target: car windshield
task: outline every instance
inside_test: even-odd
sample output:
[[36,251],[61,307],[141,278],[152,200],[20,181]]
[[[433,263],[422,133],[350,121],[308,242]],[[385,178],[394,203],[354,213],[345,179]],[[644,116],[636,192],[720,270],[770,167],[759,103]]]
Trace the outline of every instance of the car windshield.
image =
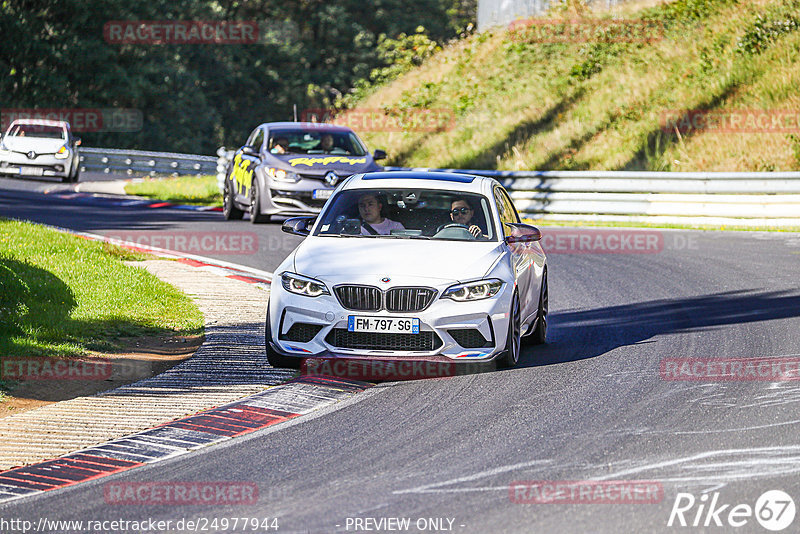
[[56,139],[67,139],[66,130],[61,126],[44,125],[30,124],[13,124],[9,130],[8,135],[10,137],[30,137]]
[[340,191],[328,202],[314,235],[321,236],[426,239],[472,241],[497,241],[489,201],[482,195],[431,189],[410,189],[361,189]]
[[339,131],[304,129],[279,129],[270,131],[270,136],[268,146],[270,153],[279,155],[284,154],[324,154],[358,156],[366,155],[366,150],[354,133],[346,131]]

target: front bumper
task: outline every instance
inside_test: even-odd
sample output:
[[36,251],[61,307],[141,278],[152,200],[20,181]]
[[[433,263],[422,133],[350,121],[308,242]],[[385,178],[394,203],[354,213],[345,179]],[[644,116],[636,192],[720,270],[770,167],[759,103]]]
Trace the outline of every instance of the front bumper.
[[69,176],[73,159],[71,153],[66,159],[60,159],[51,154],[39,154],[35,158],[31,159],[25,155],[14,152],[6,153],[0,153],[0,173],[24,176],[38,177],[42,176],[49,177],[64,177]]
[[[279,181],[267,176],[265,180],[267,193],[262,200],[261,213],[271,215],[314,215],[319,214],[334,188],[327,185],[323,180],[323,176],[300,175],[301,179],[294,183]],[[340,175],[340,181],[350,175]]]
[[[287,292],[276,276],[270,300],[270,317],[272,348],[281,354],[301,358],[398,359],[396,358],[436,362],[491,362],[505,351],[510,304],[513,293],[513,285],[506,283],[500,293],[491,298],[470,302],[459,302],[441,298],[442,291],[452,284],[436,287],[437,293],[428,308],[418,312],[389,312],[385,310],[369,312],[347,310],[342,306],[335,295],[322,295],[318,297],[308,297]],[[350,315],[389,318],[419,318],[419,334],[391,334],[361,335],[348,332],[348,319]]]

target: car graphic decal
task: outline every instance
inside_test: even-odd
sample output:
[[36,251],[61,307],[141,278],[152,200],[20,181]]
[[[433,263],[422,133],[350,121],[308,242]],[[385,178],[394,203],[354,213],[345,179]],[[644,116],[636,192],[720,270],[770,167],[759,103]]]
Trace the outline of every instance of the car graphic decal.
[[242,158],[241,154],[237,154],[234,159],[233,168],[233,174],[239,194],[246,195],[248,189],[252,186],[253,170],[251,167],[252,161],[247,159]]
[[325,157],[307,157],[293,158],[288,160],[292,167],[299,165],[305,165],[311,167],[315,165],[327,165],[335,163],[345,163],[351,165],[366,163],[366,158],[353,158],[341,156],[327,156]]

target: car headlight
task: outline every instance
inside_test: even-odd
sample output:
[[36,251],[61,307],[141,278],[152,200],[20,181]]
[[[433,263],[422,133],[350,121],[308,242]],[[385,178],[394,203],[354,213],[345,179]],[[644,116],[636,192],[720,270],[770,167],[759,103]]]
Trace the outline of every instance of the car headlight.
[[69,151],[66,146],[67,145],[63,145],[55,154],[55,158],[60,159],[66,159],[69,155]]
[[317,280],[293,273],[285,272],[281,276],[283,287],[288,291],[297,294],[312,297],[323,295],[331,295],[324,283]]
[[478,281],[454,285],[444,291],[441,298],[448,298],[459,302],[480,300],[493,297],[498,294],[504,283],[501,279],[487,279]]
[[282,169],[272,168],[268,168],[267,172],[269,176],[277,181],[292,183],[299,181],[299,176],[295,173],[290,171],[286,171]]

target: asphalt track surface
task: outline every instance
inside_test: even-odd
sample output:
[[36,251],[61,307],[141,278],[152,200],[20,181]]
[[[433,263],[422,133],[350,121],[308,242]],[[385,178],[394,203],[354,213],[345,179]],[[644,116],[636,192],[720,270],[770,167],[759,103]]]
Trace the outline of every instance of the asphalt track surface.
[[[546,347],[525,348],[518,368],[442,379],[383,383],[327,411],[187,455],[84,484],[0,505],[0,517],[8,519],[131,520],[155,519],[176,521],[182,519],[279,518],[280,532],[356,532],[354,518],[411,518],[410,532],[767,532],[751,515],[741,529],[728,526],[728,514],[735,504],[755,505],[759,496],[769,490],[784,490],[800,506],[800,381],[665,381],[659,369],[664,358],[751,358],[800,355],[800,234],[663,231],[663,249],[647,254],[549,254],[550,328]],[[99,233],[114,230],[200,231],[253,231],[260,237],[257,254],[217,257],[270,271],[294,246],[274,224],[225,223],[219,213],[196,214],[173,210],[89,208],[30,191],[40,186],[0,180],[0,214]],[[257,483],[259,500],[253,505],[112,505],[104,502],[104,485],[117,482],[231,481]],[[508,491],[513,481],[613,480],[657,481],[664,490],[660,502],[629,504],[516,503]],[[705,510],[697,527],[666,526],[678,493],[691,493],[698,501],[684,516],[691,526],[703,495],[729,506],[718,516],[724,525],[703,527]],[[417,529],[420,518],[444,518],[443,528]],[[784,532],[798,532],[799,516]]]

